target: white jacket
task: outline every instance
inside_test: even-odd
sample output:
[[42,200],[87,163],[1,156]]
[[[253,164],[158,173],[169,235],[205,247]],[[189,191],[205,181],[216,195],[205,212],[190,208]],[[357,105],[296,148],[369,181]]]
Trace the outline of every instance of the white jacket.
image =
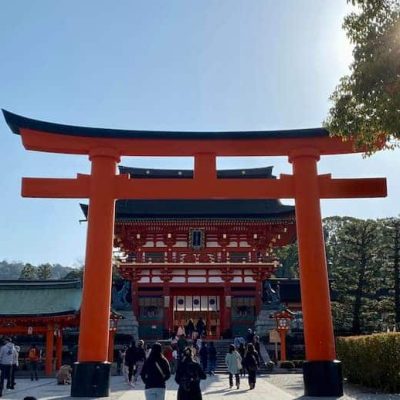
[[3,365],[13,365],[13,364],[18,357],[18,354],[13,343],[9,342],[7,343],[1,347],[0,352],[0,364]]

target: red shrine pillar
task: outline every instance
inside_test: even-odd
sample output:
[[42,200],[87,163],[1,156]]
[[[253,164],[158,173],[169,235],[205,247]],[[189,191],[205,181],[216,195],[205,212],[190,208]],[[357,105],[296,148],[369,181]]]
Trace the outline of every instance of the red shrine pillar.
[[131,285],[131,293],[132,309],[133,313],[138,320],[139,318],[139,295],[138,290],[139,292],[138,281],[139,279],[137,275],[132,278]]
[[261,278],[256,278],[255,289],[256,289],[255,304],[256,315],[258,316],[261,310],[262,306],[262,282]]
[[170,293],[169,280],[164,279],[163,282],[163,303],[164,307],[163,311],[164,325],[164,330],[167,335],[168,332],[168,338],[170,337],[169,333],[170,329],[173,330],[170,327],[171,323],[170,316],[171,306]]
[[62,328],[61,328],[57,331],[56,342],[56,370],[59,370],[62,364],[62,355],[63,345]]
[[331,312],[329,284],[320,207],[320,202],[317,166],[319,155],[317,150],[311,148],[295,150],[290,156],[290,160],[293,164],[293,171],[295,182],[295,195],[296,217],[300,273],[300,280],[306,355],[307,361],[304,365],[305,396],[324,396],[343,395],[341,367],[340,362],[336,360],[335,345]]
[[54,340],[54,329],[52,325],[48,325],[47,327],[46,336],[46,351],[45,368],[45,372],[46,376],[50,376],[52,374],[53,370],[53,362]]
[[112,254],[115,206],[116,166],[120,156],[113,149],[105,148],[100,148],[91,151],[89,157],[92,163],[91,170],[86,254],[80,324],[78,360],[74,367],[71,391],[72,397],[86,397],[94,394],[91,382],[95,381],[101,383],[95,389],[96,397],[105,397],[109,395],[110,365],[108,361],[109,335],[109,326],[112,278]]
[[279,334],[280,338],[281,352],[280,357],[280,361],[286,361],[286,340],[287,330],[278,329]]
[[222,330],[221,334],[223,335],[227,330],[231,329],[232,317],[231,306],[232,302],[231,289],[231,284],[229,279],[227,279],[224,283],[224,306],[222,310],[220,311],[223,311],[222,319],[223,317],[222,324]]

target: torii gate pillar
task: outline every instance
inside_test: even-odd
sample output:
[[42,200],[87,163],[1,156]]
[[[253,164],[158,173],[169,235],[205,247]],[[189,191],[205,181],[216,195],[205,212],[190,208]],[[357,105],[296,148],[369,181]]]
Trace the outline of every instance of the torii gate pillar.
[[87,241],[80,325],[78,362],[74,364],[71,391],[71,397],[86,397],[90,394],[96,397],[104,397],[109,396],[110,371],[111,365],[109,361],[109,325],[112,277],[112,257],[115,205],[114,190],[110,189],[115,185],[116,166],[120,159],[119,154],[108,148],[100,148],[91,151],[89,155],[91,163],[91,180],[89,202]]
[[300,279],[306,355],[306,360],[303,367],[303,373],[305,392],[305,396],[332,396],[339,397],[343,395],[341,363],[335,359],[335,343],[331,313],[329,286],[320,204],[317,165],[320,154],[313,149],[298,149],[289,156],[293,166],[293,172],[295,183],[295,203],[300,273]]

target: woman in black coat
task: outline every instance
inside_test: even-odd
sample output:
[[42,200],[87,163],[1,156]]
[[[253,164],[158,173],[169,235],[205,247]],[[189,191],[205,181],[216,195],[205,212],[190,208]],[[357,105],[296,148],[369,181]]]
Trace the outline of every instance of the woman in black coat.
[[250,389],[254,389],[255,388],[256,380],[256,373],[258,369],[260,364],[259,355],[257,351],[253,348],[255,347],[251,343],[247,345],[247,351],[245,356],[243,360],[243,363],[246,368],[248,372],[248,381]]
[[179,384],[177,400],[202,400],[202,396],[200,386],[200,380],[206,379],[206,375],[200,365],[193,360],[193,354],[191,348],[186,348],[183,353],[183,360],[179,363],[175,377],[175,381]]
[[169,361],[162,355],[162,348],[160,343],[154,343],[152,347],[151,352],[148,358],[144,363],[141,372],[141,377],[145,385],[145,395],[146,399],[151,399],[155,397],[165,399],[165,389],[166,387],[165,382],[171,377]]

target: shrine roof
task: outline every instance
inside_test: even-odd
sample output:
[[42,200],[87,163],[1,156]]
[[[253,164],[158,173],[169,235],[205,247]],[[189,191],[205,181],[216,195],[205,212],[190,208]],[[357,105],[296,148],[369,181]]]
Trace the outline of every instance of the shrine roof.
[[81,282],[78,280],[52,280],[44,281],[2,280],[0,283],[0,316],[4,317],[31,316],[37,317],[44,316],[55,316],[71,314],[77,314],[80,310],[82,294]]
[[[116,221],[121,221],[137,219],[205,219],[257,219],[294,218],[294,206],[283,205],[277,200],[118,200],[116,203]],[[82,212],[87,216],[88,206],[81,203]]]
[[17,134],[21,134],[21,129],[26,129],[43,132],[80,137],[134,139],[186,139],[255,139],[259,138],[282,139],[291,139],[313,137],[328,137],[329,133],[326,129],[322,128],[282,130],[274,130],[268,131],[264,130],[256,131],[216,131],[212,132],[198,131],[168,131],[138,130],[111,129],[76,126],[53,123],[32,119],[2,110],[6,121],[13,133]]

